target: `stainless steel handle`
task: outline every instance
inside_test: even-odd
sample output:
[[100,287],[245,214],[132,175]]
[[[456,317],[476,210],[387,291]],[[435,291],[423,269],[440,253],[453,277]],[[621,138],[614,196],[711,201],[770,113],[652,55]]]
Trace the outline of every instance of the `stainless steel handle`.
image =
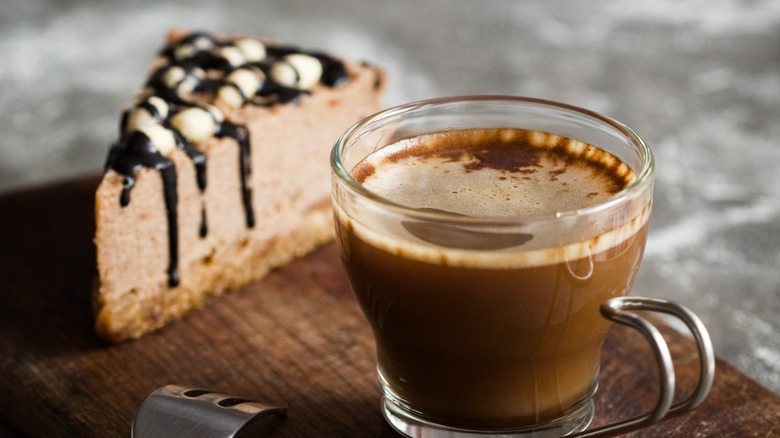
[[206,390],[185,388],[177,385],[167,385],[156,390],[144,400],[134,418],[131,431],[131,438],[164,437],[168,438],[187,437],[212,438],[227,438],[234,437],[250,423],[260,417],[271,415],[286,415],[286,409],[282,407],[256,402]]
[[[646,414],[616,423],[594,429],[572,434],[566,437],[586,438],[614,436],[649,426],[664,419],[688,412],[701,404],[711,389],[715,370],[715,356],[711,340],[705,326],[695,314],[680,304],[665,300],[641,297],[620,297],[611,299],[601,305],[601,314],[608,319],[632,327],[641,333],[649,342],[659,365],[660,385],[659,399],[654,409]],[[635,313],[635,311],[650,311],[671,315],[681,320],[691,332],[697,344],[700,366],[700,374],[697,388],[689,398],[674,405],[672,403],[676,386],[673,361],[667,345],[658,329],[646,319]]]

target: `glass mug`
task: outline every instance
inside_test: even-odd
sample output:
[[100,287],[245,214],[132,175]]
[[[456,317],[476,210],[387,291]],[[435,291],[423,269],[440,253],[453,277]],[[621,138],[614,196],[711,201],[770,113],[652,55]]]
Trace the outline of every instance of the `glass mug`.
[[[651,150],[633,131],[618,122],[589,111],[554,102],[507,96],[467,96],[420,101],[385,110],[357,123],[342,135],[332,151],[334,221],[341,257],[355,295],[371,327],[377,347],[378,375],[383,394],[382,411],[385,418],[400,433],[413,437],[530,436],[536,437],[609,436],[634,430],[697,407],[708,394],[714,377],[714,355],[709,335],[697,316],[677,303],[651,298],[627,297],[642,258],[651,210],[654,163]],[[602,149],[627,165],[635,175],[622,189],[597,202],[573,209],[529,214],[480,214],[457,213],[440,208],[427,208],[418,201],[435,190],[397,174],[390,181],[411,186],[411,190],[393,201],[360,183],[381,161],[359,167],[370,155],[389,151],[403,140],[435,133],[472,132],[508,132],[514,129],[552,134],[542,138],[542,143],[570,139]],[[654,409],[648,414],[588,431],[593,415],[593,399],[598,381],[601,347],[611,320],[641,331],[652,347],[660,369],[660,397]],[[697,390],[685,401],[672,405],[675,387],[674,370],[668,347],[657,329],[635,310],[660,312],[676,317],[688,326],[699,348],[701,372]],[[405,165],[420,166],[424,160],[412,159]],[[529,168],[517,175],[520,179],[536,171]],[[564,171],[546,170],[553,179]],[[386,157],[404,156],[393,149]],[[467,178],[480,172],[465,172]]]

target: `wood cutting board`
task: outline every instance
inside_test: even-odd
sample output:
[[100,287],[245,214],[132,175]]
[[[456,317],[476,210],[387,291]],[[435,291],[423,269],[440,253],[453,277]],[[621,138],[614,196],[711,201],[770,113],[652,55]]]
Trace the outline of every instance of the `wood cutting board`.
[[[26,435],[54,437],[127,437],[136,408],[154,389],[170,383],[209,389],[246,398],[286,405],[288,416],[272,419],[265,437],[361,437],[398,436],[384,423],[379,411],[380,391],[375,377],[373,340],[351,293],[333,243],[274,272],[264,280],[214,300],[185,318],[137,341],[114,346],[102,342],[93,334],[90,296],[95,270],[93,195],[98,179],[88,178],[0,197],[0,380],[0,418]],[[780,398],[719,358],[715,383],[708,400],[696,411],[630,435],[641,437],[681,436],[754,437],[780,436]],[[640,413],[654,405],[657,379],[650,351],[639,335],[617,326],[610,331],[604,350],[595,425]],[[683,395],[691,390],[698,373],[696,352],[689,338],[665,327],[663,332],[672,343]]]

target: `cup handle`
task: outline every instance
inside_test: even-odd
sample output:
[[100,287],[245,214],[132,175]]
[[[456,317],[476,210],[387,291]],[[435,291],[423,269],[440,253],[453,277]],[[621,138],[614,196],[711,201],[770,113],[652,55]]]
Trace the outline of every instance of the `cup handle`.
[[[667,300],[641,297],[617,297],[604,302],[601,307],[601,313],[605,318],[631,327],[639,331],[649,342],[659,365],[660,383],[660,392],[659,399],[654,409],[646,414],[616,423],[568,435],[567,438],[588,438],[613,436],[649,426],[664,419],[691,411],[703,402],[710,390],[714,379],[715,363],[714,351],[710,337],[703,323],[693,312],[681,305]],[[633,312],[641,310],[662,313],[674,316],[683,322],[691,332],[697,344],[700,366],[700,374],[697,388],[689,398],[674,405],[672,403],[675,390],[675,378],[673,362],[667,345],[658,329],[646,319]]]

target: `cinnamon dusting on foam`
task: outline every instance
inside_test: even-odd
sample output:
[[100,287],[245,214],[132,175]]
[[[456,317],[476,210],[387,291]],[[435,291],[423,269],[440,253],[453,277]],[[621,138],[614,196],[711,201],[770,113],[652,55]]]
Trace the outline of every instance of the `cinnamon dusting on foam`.
[[[375,152],[353,169],[352,176],[367,189],[390,201],[415,209],[451,212],[455,214],[483,218],[507,218],[542,215],[575,210],[605,202],[635,181],[636,175],[628,165],[602,149],[579,141],[542,132],[517,129],[476,129],[429,134],[404,140]],[[549,233],[539,232],[515,246],[506,245],[487,248],[434,244],[411,231],[408,220],[391,219],[361,211],[358,217],[349,218],[340,206],[336,214],[342,222],[349,223],[360,236],[374,245],[390,252],[430,262],[459,266],[491,268],[511,268],[537,266],[588,257],[617,245],[634,235],[648,222],[651,204],[648,198],[627,203],[623,224],[602,223],[588,229],[568,228],[570,232],[555,230],[554,242],[541,236]],[[499,241],[503,232],[507,237],[528,231],[520,225],[513,228],[496,230]],[[445,227],[469,227],[455,220]]]

